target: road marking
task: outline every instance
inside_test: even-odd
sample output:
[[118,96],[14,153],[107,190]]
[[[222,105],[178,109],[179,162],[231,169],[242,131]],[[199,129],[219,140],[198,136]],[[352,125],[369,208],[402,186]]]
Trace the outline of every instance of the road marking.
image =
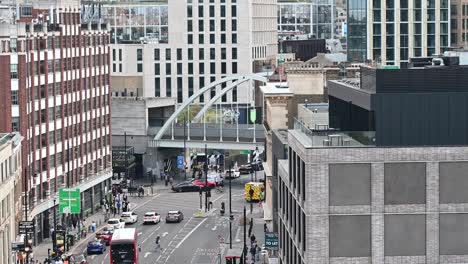
[[88,249],[86,248],[84,248],[82,252],[83,253]]
[[104,264],[104,260],[100,262],[102,263],[100,264]]
[[162,237],[166,237],[164,236],[168,235],[168,232],[164,232],[162,235]]
[[224,196],[224,194],[218,197],[212,201],[213,203],[218,200]]
[[144,258],[147,258],[148,255],[152,253],[150,252],[146,252],[144,256]]
[[179,247],[193,232],[209,218],[204,218],[206,219],[202,219],[204,220],[202,221],[194,228],[182,239],[176,247],[176,248],[180,248]]
[[143,234],[144,233],[140,232],[136,235],[139,236]]
[[108,257],[108,253],[107,252],[104,258],[107,258]]
[[214,231],[218,228],[217,227],[216,225],[210,230]]
[[96,256],[97,255],[92,255],[91,259],[94,259]]
[[155,231],[154,231],[146,238],[142,241],[142,244],[144,244],[155,232],[156,231],[160,229],[160,226],[156,228]]

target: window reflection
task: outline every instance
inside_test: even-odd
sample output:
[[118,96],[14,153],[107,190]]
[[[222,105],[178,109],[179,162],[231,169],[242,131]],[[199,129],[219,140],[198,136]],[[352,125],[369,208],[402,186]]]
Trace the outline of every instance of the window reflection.
[[111,36],[111,43],[133,43],[150,42],[167,43],[169,30],[168,27],[168,5],[133,5],[129,6],[121,5],[109,5],[102,8],[104,22],[110,24]]

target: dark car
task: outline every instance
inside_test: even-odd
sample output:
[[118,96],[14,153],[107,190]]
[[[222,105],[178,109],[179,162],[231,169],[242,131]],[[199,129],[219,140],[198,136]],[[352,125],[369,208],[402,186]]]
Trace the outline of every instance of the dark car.
[[87,254],[89,255],[97,253],[102,254],[106,251],[106,247],[105,243],[101,240],[96,240],[88,242],[87,249]]
[[200,186],[195,185],[192,181],[186,181],[179,183],[172,186],[172,190],[175,192],[195,192],[200,190]]
[[80,255],[71,255],[69,258],[69,263],[72,264],[86,264],[88,263],[84,255],[82,254],[78,254]]
[[182,212],[180,211],[169,211],[166,217],[166,223],[173,222],[180,223],[183,219],[184,217]]

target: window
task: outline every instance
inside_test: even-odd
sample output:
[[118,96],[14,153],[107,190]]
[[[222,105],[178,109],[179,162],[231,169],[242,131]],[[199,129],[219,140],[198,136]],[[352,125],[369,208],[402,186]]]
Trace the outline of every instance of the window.
[[226,17],[226,8],[223,4],[220,8],[221,17]]
[[17,52],[17,39],[15,38],[11,38],[10,43],[10,48],[11,52]]
[[210,48],[210,60],[215,60],[215,48]]
[[211,17],[215,17],[215,8],[212,4],[209,8],[209,16]]
[[226,31],[226,20],[222,19],[221,22],[221,31]]
[[170,63],[166,63],[166,75],[170,75],[171,73],[171,64]]
[[12,117],[12,130],[16,132],[19,131],[19,117]]
[[183,67],[182,69],[182,63],[177,63],[177,73],[178,75],[182,75],[182,71]]
[[160,50],[158,49],[154,49],[154,60],[159,61],[160,59]]
[[198,27],[199,32],[203,32],[204,30],[204,21],[203,20],[199,20]]
[[171,60],[171,50],[170,49],[166,49],[165,52],[166,61],[167,60]]
[[188,95],[189,97],[193,95],[194,90],[193,85],[194,87],[194,81],[193,77],[188,77],[188,87],[189,85]]
[[232,59],[237,59],[237,48],[232,48]]
[[221,58],[222,60],[226,60],[226,48],[221,48]]
[[237,31],[237,20],[233,19],[231,23],[233,23],[231,25],[232,31]]
[[215,44],[215,34],[210,34],[210,44]]
[[143,53],[142,49],[137,49],[137,61],[142,61]]
[[199,34],[199,39],[198,40],[199,44],[204,44],[204,35],[203,34]]
[[221,74],[226,74],[226,62],[222,62],[221,65]]
[[193,35],[192,34],[188,34],[187,38],[189,38],[187,40],[188,44],[193,44]]
[[204,50],[205,49],[201,48],[199,50],[199,60],[204,60]]
[[210,23],[210,31],[213,32],[214,32],[216,28],[215,25],[215,20],[211,19],[209,23]]
[[188,17],[192,17],[193,16],[192,7],[193,6],[189,5],[187,7],[187,15]]
[[188,32],[192,32],[193,30],[193,25],[192,20],[188,20],[187,23],[187,30]]
[[188,74],[193,74],[193,63],[188,63]]
[[[199,63],[199,74],[204,74],[205,73],[204,68],[204,63],[200,62],[202,63]],[[200,87],[202,87],[201,85]]]
[[160,64],[159,63],[155,63],[154,67],[155,65],[155,75],[160,75]]
[[216,66],[214,62],[213,62],[211,63],[210,64],[210,73],[212,74],[216,74]]
[[198,15],[199,17],[203,17],[203,8],[204,6],[203,5],[199,5],[198,8]]
[[172,78],[168,77],[166,79],[166,97],[171,97],[172,91],[171,93],[172,87],[171,79]]
[[11,100],[13,105],[18,105],[18,90],[12,90],[11,93]]
[[142,63],[138,63],[137,66],[137,72],[141,73],[142,71],[143,73],[143,64]]
[[177,60],[182,60],[182,49],[178,48],[177,51]]
[[235,87],[234,89],[233,87],[232,94],[232,100],[233,102],[237,102],[237,87]]
[[232,62],[232,72],[233,74],[237,74],[237,62]]
[[237,34],[232,34],[232,44],[236,44],[237,42]]
[[235,5],[232,5],[231,8],[231,17],[236,17],[237,15],[237,9]]
[[189,48],[188,51],[188,60],[193,60],[193,48]]
[[17,79],[18,77],[18,64],[11,64],[10,67],[10,75],[11,79]]
[[222,33],[221,36],[221,44],[225,44],[226,42],[226,34]]
[[182,77],[177,77],[177,99],[178,103],[182,103],[183,99],[183,82]]
[[160,78],[158,77],[156,78],[155,79],[155,97],[160,97]]

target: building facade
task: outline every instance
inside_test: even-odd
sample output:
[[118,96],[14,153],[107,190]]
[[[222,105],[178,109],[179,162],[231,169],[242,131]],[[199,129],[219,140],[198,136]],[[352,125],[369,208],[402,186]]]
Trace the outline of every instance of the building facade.
[[347,39],[348,61],[353,62],[363,62],[367,60],[378,62],[384,65],[398,65],[408,63],[409,58],[431,56],[435,54],[442,54],[450,46],[450,4],[448,0],[439,1],[431,0],[427,2],[420,0],[409,1],[405,0],[391,0],[387,1],[375,0],[350,0],[347,5],[347,25],[348,31]]
[[309,1],[305,0],[301,1],[289,0],[278,0],[278,33],[285,36],[298,35],[308,35],[312,38],[317,39],[331,39],[335,37],[335,1],[331,0],[319,1]]
[[19,133],[4,133],[0,135],[0,174],[1,178],[0,191],[0,217],[1,221],[0,228],[0,263],[5,264],[14,263],[15,258],[12,258],[11,243],[15,241],[18,233],[18,224],[22,216],[21,212],[22,208],[22,195],[21,191],[22,187],[21,176],[22,169],[21,158],[21,143],[22,139]]
[[[231,74],[252,74],[257,64],[269,63],[274,60],[277,50],[276,13],[276,1],[217,1],[158,1],[149,3],[141,1],[110,3],[102,5],[102,18],[111,25],[111,79],[114,93],[146,97],[174,97],[181,103],[209,83]],[[248,85],[243,85],[222,97],[221,104],[234,102],[245,104],[253,101],[253,94],[247,90]],[[205,103],[222,89],[219,86],[203,95],[196,103]]]
[[457,48],[468,48],[468,1],[464,0],[451,0],[451,26],[450,24],[451,32],[451,46]]
[[50,230],[53,225],[53,209],[59,188],[70,186],[79,188],[82,194],[82,215],[86,216],[93,211],[104,195],[105,185],[110,183],[111,171],[111,156],[109,70],[109,35],[105,25],[97,24],[81,24],[79,0],[50,1],[42,0],[9,8],[5,12],[19,11],[15,19],[1,25],[2,44],[0,51],[1,79],[2,85],[0,103],[3,113],[0,125],[0,132],[19,131],[24,138],[21,158],[26,189],[29,198],[27,210],[29,219],[35,221],[35,244],[50,236]]
[[318,137],[327,140],[323,133],[319,135],[298,125],[295,130],[290,130],[288,135],[289,155],[288,160],[279,160],[279,172],[278,201],[280,257],[283,263],[455,263],[466,263],[468,259],[467,242],[464,237],[468,230],[465,224],[467,215],[466,206],[468,199],[463,187],[467,182],[468,156],[467,147],[378,147],[357,143],[352,140],[354,134],[348,133],[341,134],[344,140],[352,139],[346,146],[325,146],[312,137]]

